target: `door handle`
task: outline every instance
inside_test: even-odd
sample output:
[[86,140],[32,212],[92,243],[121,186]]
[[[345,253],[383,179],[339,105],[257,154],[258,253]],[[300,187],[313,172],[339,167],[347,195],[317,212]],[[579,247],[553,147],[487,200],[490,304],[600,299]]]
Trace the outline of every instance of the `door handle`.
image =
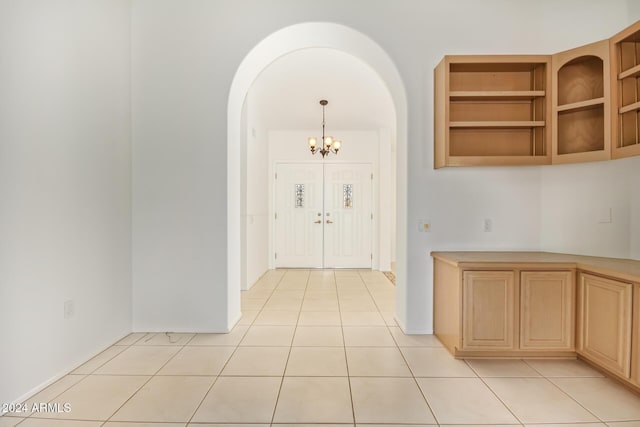
[[327,225],[328,224],[332,224],[334,222],[330,220],[326,220]]
[[317,220],[313,222],[316,224],[319,224],[323,222],[321,220]]

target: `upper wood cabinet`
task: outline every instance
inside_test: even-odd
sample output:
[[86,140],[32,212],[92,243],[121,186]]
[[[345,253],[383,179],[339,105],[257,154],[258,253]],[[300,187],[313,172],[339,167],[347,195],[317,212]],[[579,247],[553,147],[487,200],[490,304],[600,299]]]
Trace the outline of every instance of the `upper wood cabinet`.
[[613,158],[619,158],[640,155],[640,26],[640,21],[611,38],[610,43],[612,59],[611,64],[611,75],[612,101],[614,106],[613,123],[613,149],[612,154]]
[[544,165],[595,161],[640,155],[640,20],[612,38],[548,56],[544,55],[467,55],[445,56],[434,70],[434,167],[455,166],[522,165]]
[[435,167],[452,166],[486,165],[545,164],[550,160],[550,137],[548,124],[550,117],[550,100],[547,89],[550,79],[550,56],[446,56],[435,69]]
[[571,163],[611,159],[611,121],[609,45],[608,40],[599,42],[556,54],[552,56],[552,100],[553,110],[551,127],[552,131],[553,163]]
[[579,286],[578,323],[579,327],[578,342],[578,352],[584,357],[625,378],[630,378],[631,364],[632,304],[632,284],[600,277],[581,272]]

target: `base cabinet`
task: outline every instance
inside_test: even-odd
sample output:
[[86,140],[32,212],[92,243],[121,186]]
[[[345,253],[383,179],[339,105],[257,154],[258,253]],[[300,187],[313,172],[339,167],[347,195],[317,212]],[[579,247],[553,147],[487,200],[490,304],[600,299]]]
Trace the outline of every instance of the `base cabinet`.
[[632,380],[636,385],[640,387],[640,284],[634,284],[633,322],[632,357]]
[[579,325],[578,346],[578,351],[580,355],[610,371],[625,378],[630,378],[631,365],[632,297],[633,284],[609,279],[581,272],[579,283],[579,308],[578,321]]
[[468,350],[496,349],[507,350],[514,349],[515,343],[514,335],[515,303],[515,275],[513,271],[464,271],[463,276],[463,349]]
[[520,297],[520,349],[551,350],[574,350],[574,318],[575,278],[573,272],[567,271],[546,272],[532,271],[521,272]]

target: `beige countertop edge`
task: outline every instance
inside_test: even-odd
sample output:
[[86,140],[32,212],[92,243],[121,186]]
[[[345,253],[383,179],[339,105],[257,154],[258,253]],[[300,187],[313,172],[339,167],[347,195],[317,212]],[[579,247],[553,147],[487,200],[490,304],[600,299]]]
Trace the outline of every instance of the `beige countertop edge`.
[[519,269],[533,268],[538,269],[542,268],[561,269],[577,269],[587,272],[609,276],[623,280],[640,283],[640,261],[628,259],[609,258],[542,252],[500,252],[478,251],[445,252],[433,251],[430,256],[453,266],[463,268],[513,268],[517,264]]

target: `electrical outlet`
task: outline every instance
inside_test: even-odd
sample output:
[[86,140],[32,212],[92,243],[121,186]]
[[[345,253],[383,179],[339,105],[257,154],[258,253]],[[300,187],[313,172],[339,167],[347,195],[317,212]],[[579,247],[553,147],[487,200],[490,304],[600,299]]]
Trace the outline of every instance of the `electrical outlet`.
[[418,227],[418,231],[423,232],[429,232],[431,228],[429,220],[419,220]]
[[64,302],[64,319],[68,319],[74,316],[75,312],[74,300],[67,300],[65,301]]
[[492,232],[492,220],[485,217],[483,227],[484,232]]

